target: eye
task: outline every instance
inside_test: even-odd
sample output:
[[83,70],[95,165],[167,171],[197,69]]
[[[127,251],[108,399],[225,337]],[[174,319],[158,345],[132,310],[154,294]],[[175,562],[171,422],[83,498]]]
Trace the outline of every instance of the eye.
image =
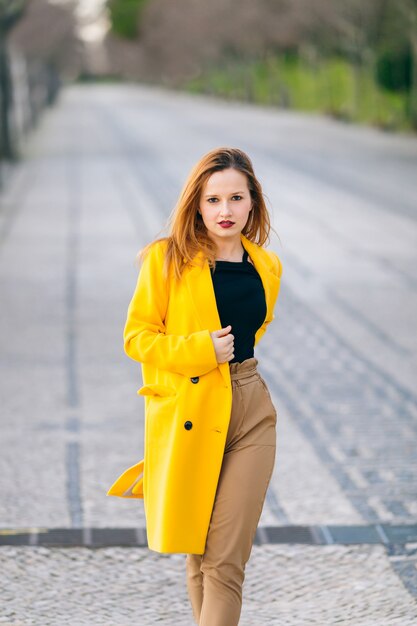
[[206,200],[210,203],[211,203],[211,200],[215,200],[216,202],[217,198],[211,197]]
[[242,199],[242,196],[238,195],[236,195],[232,197],[235,198]]

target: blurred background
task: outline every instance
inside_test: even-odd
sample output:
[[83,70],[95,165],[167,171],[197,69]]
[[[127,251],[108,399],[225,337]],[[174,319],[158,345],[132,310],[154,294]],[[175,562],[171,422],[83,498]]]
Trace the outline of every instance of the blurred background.
[[417,136],[417,0],[0,0],[0,624],[51,626],[93,624],[112,626],[190,626],[192,620],[185,587],[183,555],[160,555],[147,550],[143,502],[107,497],[106,491],[123,470],[142,459],[144,426],[140,366],[124,354],[122,336],[128,306],[137,278],[136,252],[160,233],[193,164],[216,146],[236,146],[248,152],[262,186],[274,229],[269,244],[282,260],[283,272],[275,319],[255,353],[277,409],[277,456],[245,582],[241,626],[361,626],[414,626],[417,622]]
[[208,3],[202,0],[34,0],[0,0],[0,96],[1,118],[0,155],[3,160],[17,155],[23,137],[36,122],[42,108],[53,102],[63,81],[107,80],[133,80],[287,109],[321,112],[343,120],[365,123],[392,130],[415,130],[417,126],[417,7],[414,0],[294,0],[228,0],[213,0]]

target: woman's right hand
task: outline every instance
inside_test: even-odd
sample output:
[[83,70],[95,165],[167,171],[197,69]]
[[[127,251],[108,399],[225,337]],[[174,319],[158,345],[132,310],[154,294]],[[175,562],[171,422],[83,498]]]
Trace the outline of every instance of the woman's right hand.
[[234,356],[234,336],[230,333],[231,325],[228,326],[219,330],[210,333],[214,346],[216,357],[218,363],[224,363],[230,361]]

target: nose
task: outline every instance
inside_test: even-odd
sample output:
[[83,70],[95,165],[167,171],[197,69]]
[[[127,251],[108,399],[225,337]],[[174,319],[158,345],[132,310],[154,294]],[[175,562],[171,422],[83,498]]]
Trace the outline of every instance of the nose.
[[231,213],[228,202],[226,200],[226,202],[222,204],[220,211],[220,216],[221,218],[225,218],[230,217]]

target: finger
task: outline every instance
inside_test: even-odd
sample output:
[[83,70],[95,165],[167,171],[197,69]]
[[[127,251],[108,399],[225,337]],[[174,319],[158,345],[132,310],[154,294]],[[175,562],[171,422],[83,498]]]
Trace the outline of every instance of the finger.
[[231,329],[231,327],[229,324],[228,326],[221,329],[217,331],[219,337],[228,335]]
[[221,341],[223,346],[226,348],[231,348],[229,347],[233,345],[233,339],[229,339],[231,338],[228,336],[227,336],[220,338]]

